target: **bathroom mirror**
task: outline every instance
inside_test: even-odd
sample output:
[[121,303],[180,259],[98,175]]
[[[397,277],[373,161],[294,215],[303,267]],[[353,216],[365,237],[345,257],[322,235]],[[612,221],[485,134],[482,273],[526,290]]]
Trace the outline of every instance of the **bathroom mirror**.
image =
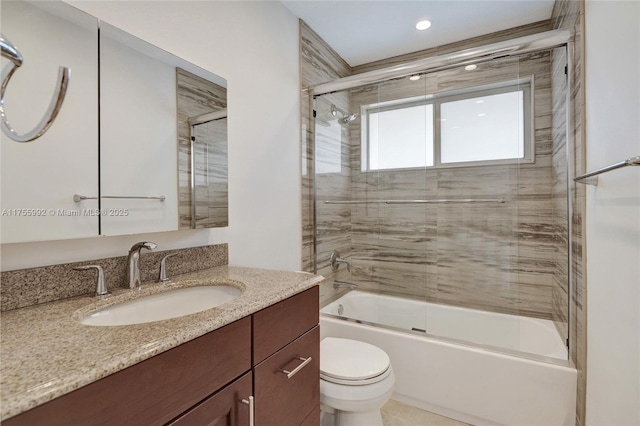
[[[71,68],[71,77],[61,109],[50,128],[40,137],[28,143],[18,143],[0,131],[0,169],[1,243],[11,243],[69,239],[98,236],[99,218],[95,213],[98,208],[98,66],[98,19],[61,2],[1,1],[0,5],[1,31],[18,49],[24,60],[7,85],[4,102],[6,116],[18,133],[24,133],[34,128],[45,113],[54,93],[59,66]],[[73,198],[75,194],[85,194],[94,198],[85,202],[80,209]],[[6,72],[9,61],[2,57],[1,67]]]
[[101,235],[112,235],[227,226],[228,220],[226,80],[108,24],[100,22],[100,101],[101,207],[107,213],[101,216]]
[[66,98],[57,119],[46,134],[30,144],[17,143],[2,135],[2,243],[57,240],[107,235],[118,235],[224,226],[228,224],[226,80],[62,2],[10,1],[1,4],[3,34],[19,47],[26,60],[8,86],[5,104],[8,117],[18,131],[32,128],[45,110],[55,87],[58,66],[71,67],[71,77]]

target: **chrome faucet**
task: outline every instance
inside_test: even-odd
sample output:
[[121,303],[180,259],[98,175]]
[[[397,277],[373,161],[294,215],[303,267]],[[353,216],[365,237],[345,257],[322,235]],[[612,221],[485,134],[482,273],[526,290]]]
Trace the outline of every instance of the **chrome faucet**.
[[332,268],[333,271],[337,271],[339,267],[339,264],[343,263],[347,265],[347,269],[349,273],[351,268],[350,262],[348,259],[340,257],[340,253],[336,250],[335,250],[331,253],[330,258],[330,264]]
[[129,288],[132,289],[138,289],[141,287],[140,266],[140,255],[141,249],[145,248],[149,250],[154,250],[157,246],[157,244],[150,242],[140,242],[133,245],[128,253],[127,266],[127,273]]

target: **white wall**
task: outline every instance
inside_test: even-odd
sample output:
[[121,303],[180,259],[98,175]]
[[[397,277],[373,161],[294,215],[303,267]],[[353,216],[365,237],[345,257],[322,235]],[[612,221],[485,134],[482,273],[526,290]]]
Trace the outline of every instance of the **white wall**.
[[125,255],[132,242],[143,240],[155,241],[163,249],[229,242],[231,264],[282,269],[299,269],[301,254],[301,217],[300,170],[298,20],[280,2],[211,1],[189,2],[153,1],[133,2],[69,0],[68,3],[227,79],[229,98],[229,228],[213,230],[179,231],[166,233],[27,244],[2,245],[2,271],[77,260]]
[[[600,175],[598,187],[587,188],[586,234],[587,252],[587,404],[586,425],[640,425],[640,167],[630,167]],[[587,169],[591,170],[640,154],[640,3],[636,1],[587,1],[585,12],[585,46]]]

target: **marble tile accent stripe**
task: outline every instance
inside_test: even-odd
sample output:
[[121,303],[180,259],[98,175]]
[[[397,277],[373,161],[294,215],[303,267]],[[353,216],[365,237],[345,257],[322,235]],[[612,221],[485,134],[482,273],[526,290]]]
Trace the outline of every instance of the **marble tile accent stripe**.
[[[94,293],[96,288],[97,273],[90,271],[75,271],[74,267],[95,264],[102,266],[107,284],[111,288],[126,286],[126,256],[116,257],[12,271],[0,272],[0,300],[1,312],[33,305]],[[166,260],[167,272],[170,277],[228,264],[228,244],[215,245],[163,251],[144,251],[141,257],[142,282],[151,282],[157,280],[160,262],[163,257],[170,254],[177,254]]]

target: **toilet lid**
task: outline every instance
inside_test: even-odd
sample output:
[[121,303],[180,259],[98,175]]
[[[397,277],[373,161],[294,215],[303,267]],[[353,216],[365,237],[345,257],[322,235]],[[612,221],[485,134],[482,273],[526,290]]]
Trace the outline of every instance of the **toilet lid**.
[[320,346],[320,367],[321,375],[338,379],[351,380],[366,380],[380,375],[389,369],[390,363],[388,355],[382,350],[375,346],[364,342],[347,339],[328,337],[322,340]]

